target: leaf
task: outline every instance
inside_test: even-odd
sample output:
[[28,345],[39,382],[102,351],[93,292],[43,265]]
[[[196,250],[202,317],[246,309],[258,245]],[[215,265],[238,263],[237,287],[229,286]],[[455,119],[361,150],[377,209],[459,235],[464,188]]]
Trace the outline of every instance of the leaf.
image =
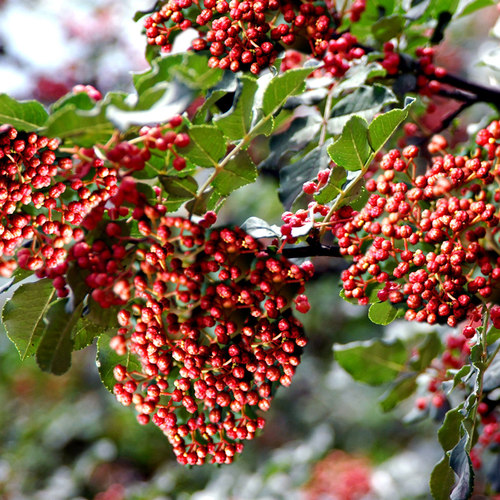
[[167,199],[164,205],[169,208],[169,212],[177,210],[183,203],[196,197],[198,185],[195,179],[190,176],[185,177],[167,176],[162,175],[158,177],[167,194]]
[[42,337],[45,326],[44,318],[52,301],[55,297],[55,289],[50,279],[43,279],[35,282],[23,284],[16,290],[10,299],[6,302],[2,312],[2,321],[6,329],[7,334],[18,350],[22,361],[35,353]]
[[373,24],[371,29],[374,36],[379,42],[383,43],[388,41],[391,39],[396,37],[402,33],[404,25],[404,18],[397,15],[381,18],[380,20]]
[[346,170],[355,171],[361,170],[369,159],[372,153],[368,139],[368,125],[364,119],[354,115],[346,124],[343,129],[342,133],[335,143],[329,146],[328,153],[333,161],[345,168]]
[[406,118],[407,118],[409,110],[415,100],[411,99],[406,102],[404,108],[400,109],[394,109],[375,118],[369,126],[368,129],[368,137],[371,147],[375,153],[379,151]]
[[309,66],[308,68],[294,69],[289,70],[282,74],[273,78],[268,85],[264,92],[262,102],[262,110],[265,115],[272,115],[284,105],[287,99],[293,95],[300,93],[304,88],[305,84],[305,80],[310,73],[315,69]]
[[480,9],[491,6],[495,4],[494,0],[460,0],[459,4],[454,17],[458,18],[463,17],[472,13]]
[[212,125],[195,125],[190,128],[188,132],[190,139],[190,143],[187,147],[183,149],[183,155],[195,164],[204,167],[214,167],[218,166],[218,161],[223,157],[226,152],[226,141],[221,130]]
[[498,356],[496,356],[486,370],[484,374],[483,381],[483,390],[488,392],[500,387],[500,360]]
[[270,225],[264,220],[257,217],[250,217],[241,225],[241,229],[252,236],[257,239],[264,238],[276,238],[281,236],[280,228],[275,225]]
[[460,441],[460,431],[461,425],[464,419],[464,416],[461,411],[461,406],[448,411],[445,416],[443,423],[438,431],[438,439],[444,451],[449,451]]
[[289,209],[300,194],[302,194],[302,187],[305,182],[315,178],[320,170],[326,169],[330,161],[327,152],[328,142],[322,147],[317,147],[298,160],[282,168],[279,173],[280,178],[279,197],[285,209]]
[[247,135],[251,127],[252,119],[252,113],[249,112],[252,108],[255,93],[257,89],[257,83],[255,79],[244,75],[241,78],[242,86],[240,90],[235,96],[233,107],[226,113],[216,116],[213,121],[223,132],[226,137],[232,141],[240,140]]
[[431,474],[430,481],[430,488],[432,496],[436,500],[449,500],[450,496],[450,493],[455,481],[455,476],[449,464],[449,460],[447,456],[444,456],[442,460],[435,466]]
[[266,159],[259,164],[260,169],[266,168],[275,170],[292,152],[301,150],[313,141],[320,130],[322,122],[319,112],[305,117],[298,117],[293,120],[287,130],[279,134],[276,134],[271,137],[269,146],[270,152]]
[[397,339],[396,341],[390,343],[382,340],[374,340],[359,342],[354,342],[343,345],[337,345],[335,348],[335,358],[341,367],[349,373],[355,380],[372,385],[379,385],[384,383],[393,381],[400,372],[404,370],[407,357],[407,352],[405,347],[401,340]]
[[452,449],[450,456],[450,466],[458,477],[454,488],[451,493],[450,500],[465,500],[469,499],[472,493],[474,482],[474,473],[471,460],[466,448],[468,438],[468,434],[466,432],[465,434],[457,445]]
[[425,338],[422,344],[418,346],[418,359],[412,363],[412,367],[416,370],[421,371],[425,370],[438,355],[441,351],[442,345],[439,335],[435,332],[431,332],[425,336]]
[[429,8],[433,0],[424,0],[417,2],[413,1],[409,10],[405,13],[404,17],[412,21],[415,21],[421,18],[426,12]]
[[85,317],[83,317],[78,321],[74,331],[73,340],[74,343],[73,350],[80,350],[87,347],[92,344],[94,338],[98,336],[103,332],[103,328],[90,321]]
[[369,318],[373,323],[381,325],[387,325],[391,323],[397,316],[398,310],[388,302],[384,301],[385,302],[379,302],[373,303],[370,307],[368,314]]
[[243,186],[251,183],[255,181],[257,177],[257,170],[252,160],[246,151],[239,151],[237,155],[231,158],[227,164],[219,172],[212,182],[212,185],[218,193],[224,196],[229,195],[230,193]]
[[417,381],[418,373],[412,372],[410,373],[403,373],[393,382],[387,392],[383,395],[379,401],[380,406],[384,412],[390,411],[402,401],[406,399],[414,393],[417,387]]
[[28,101],[18,101],[10,97],[6,94],[0,94],[0,124],[8,124],[19,130],[30,132],[38,129],[44,125],[48,118],[48,114],[40,103],[34,100]]
[[[111,104],[106,107],[106,117],[120,130],[125,131],[133,125],[150,125],[167,122],[173,117],[184,112],[191,102],[194,94],[191,89],[181,82],[175,80],[170,82],[160,84],[145,92],[139,100],[136,107],[132,108],[124,108],[123,106]],[[153,99],[150,94],[153,90],[155,91]]]
[[105,143],[111,136],[115,128],[106,116],[104,107],[98,107],[92,110],[88,111],[78,109],[74,103],[63,107],[49,117],[44,130],[45,134],[51,137],[57,137],[64,140],[69,140],[73,143],[83,147],[92,147],[98,143]]
[[321,204],[325,204],[331,201],[335,198],[342,193],[342,187],[346,181],[347,177],[346,172],[341,166],[337,165],[333,169],[330,174],[327,184],[320,189],[318,193],[314,197],[317,202]]
[[345,90],[357,89],[366,83],[370,79],[383,76],[386,74],[386,70],[377,62],[370,62],[372,63],[364,64],[354,65],[349,69],[341,80],[334,86],[334,96],[338,96]]
[[46,327],[36,353],[36,357],[37,363],[42,370],[58,375],[65,373],[71,365],[71,356],[73,348],[73,344],[72,331],[81,315],[83,308],[83,303],[80,303],[71,313],[66,310],[69,300],[65,299],[56,301],[49,309],[45,317]]
[[224,71],[218,68],[208,68],[208,57],[204,55],[198,54],[191,52],[184,52],[182,64],[177,65],[173,67],[171,74],[182,81],[191,88],[195,89],[206,90],[216,85],[223,77]]
[[129,352],[122,356],[118,355],[109,345],[111,337],[108,333],[104,333],[99,338],[97,344],[97,351],[96,364],[102,381],[105,387],[111,392],[113,392],[113,388],[116,383],[113,374],[113,368],[118,364],[124,365],[128,372],[129,371],[141,371],[141,365],[138,359]]
[[332,134],[339,134],[349,119],[355,115],[363,118],[370,122],[378,112],[386,105],[397,101],[395,94],[387,87],[379,85],[372,86],[362,86],[358,88],[353,92],[339,101],[333,108],[328,123],[328,131]]

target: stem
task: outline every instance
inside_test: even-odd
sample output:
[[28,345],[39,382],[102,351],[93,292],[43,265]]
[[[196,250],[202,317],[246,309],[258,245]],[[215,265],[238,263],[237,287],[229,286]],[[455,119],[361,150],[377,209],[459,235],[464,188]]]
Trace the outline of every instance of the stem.
[[487,102],[489,102],[498,106],[500,102],[500,90],[474,83],[457,76],[451,74],[447,74],[444,76],[436,79],[441,82],[466,91],[476,96],[477,100]]
[[475,430],[477,425],[478,407],[483,391],[483,386],[484,374],[488,365],[487,342],[486,340],[490,315],[490,308],[485,305],[486,310],[483,321],[482,328],[479,334],[479,343],[482,349],[481,358],[481,363],[478,367],[479,371],[477,378],[475,396],[475,400],[471,415],[472,425],[469,433],[469,437],[466,446],[467,453],[471,451]]
[[327,246],[320,244],[312,244],[314,245],[300,246],[296,247],[284,248],[281,253],[287,258],[299,258],[317,256],[322,256],[341,257],[340,251],[338,246]]

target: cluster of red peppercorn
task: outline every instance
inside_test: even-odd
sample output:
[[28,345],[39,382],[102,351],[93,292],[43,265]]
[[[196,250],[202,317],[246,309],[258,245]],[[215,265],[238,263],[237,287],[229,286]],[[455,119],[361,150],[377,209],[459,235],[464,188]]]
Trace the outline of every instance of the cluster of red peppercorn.
[[[178,461],[183,464],[201,464],[210,458],[213,463],[230,463],[235,455],[243,450],[242,440],[254,438],[256,430],[264,426],[264,419],[255,415],[255,410],[267,411],[278,384],[288,386],[299,362],[302,349],[307,342],[300,322],[293,317],[290,306],[295,295],[302,292],[304,282],[312,271],[310,266],[299,267],[280,257],[271,257],[262,251],[255,240],[238,228],[211,230],[206,239],[204,226],[179,217],[160,216],[143,225],[141,230],[147,239],[136,248],[137,269],[130,281],[131,303],[117,314],[121,327],[110,343],[118,354],[132,353],[140,359],[141,372],[130,372],[122,365],[116,366],[114,373],[117,383],[114,388],[117,399],[126,406],[133,404],[138,412],[138,422],[145,424],[152,420],[165,434],[173,446]],[[304,313],[309,308],[306,297],[300,294],[295,300],[296,308]]]
[[[324,6],[311,1],[304,2],[297,6],[291,3],[277,0],[203,0],[203,7],[192,0],[169,0],[145,20],[145,25],[148,44],[161,46],[163,51],[171,51],[172,33],[193,27],[197,29],[200,36],[192,42],[192,48],[197,51],[208,50],[212,56],[209,61],[209,66],[213,68],[229,69],[235,72],[241,69],[247,69],[256,74],[273,63],[283,46],[291,46],[300,38],[304,39],[311,54],[316,57],[324,58],[329,72],[336,76],[343,75],[349,66],[346,61],[361,57],[364,53],[363,49],[353,46],[357,40],[347,33],[340,37],[335,31],[338,14],[329,12]],[[365,0],[356,0],[348,12],[353,23],[359,19],[366,6]],[[202,11],[195,15],[191,14],[194,2]],[[278,18],[284,22],[277,23]]]
[[489,301],[500,278],[500,259],[494,243],[499,222],[497,201],[500,195],[494,183],[498,168],[500,130],[496,121],[487,128],[478,134],[478,142],[496,146],[488,149],[487,159],[482,159],[484,153],[479,148],[471,157],[444,155],[433,157],[431,167],[422,175],[418,175],[415,160],[419,150],[414,146],[405,147],[402,154],[397,150],[392,150],[381,159],[380,166],[384,173],[367,181],[366,189],[372,193],[365,207],[359,212],[353,212],[349,221],[335,227],[341,253],[353,257],[354,263],[342,275],[345,297],[357,299],[361,304],[368,304],[371,294],[376,292],[378,300],[404,305],[407,320],[425,321],[429,323],[446,322],[453,327],[482,301]]

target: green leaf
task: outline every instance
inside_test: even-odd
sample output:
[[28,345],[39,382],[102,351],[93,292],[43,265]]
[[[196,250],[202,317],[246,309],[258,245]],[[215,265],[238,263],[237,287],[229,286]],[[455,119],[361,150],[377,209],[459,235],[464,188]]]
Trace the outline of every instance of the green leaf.
[[85,110],[89,110],[93,109],[96,105],[96,101],[92,99],[84,92],[80,92],[76,94],[71,93],[62,97],[52,105],[50,109],[52,114],[59,110],[67,106],[73,106],[78,109]]
[[223,157],[226,152],[226,141],[221,130],[212,125],[195,125],[190,128],[188,132],[190,139],[190,143],[187,147],[183,149],[183,155],[196,165],[204,167],[217,167],[219,160]]
[[218,174],[212,182],[212,185],[218,193],[224,196],[229,195],[230,193],[243,186],[251,183],[255,181],[257,177],[257,170],[252,160],[246,151],[239,151],[237,155],[230,160]]
[[455,13],[455,18],[463,17],[483,8],[495,5],[495,0],[460,0],[458,7]]
[[370,122],[380,110],[388,104],[398,102],[395,94],[387,87],[379,85],[367,86],[363,85],[342,99],[333,107],[327,127],[329,132],[334,135],[341,133],[343,128],[350,118],[355,115],[363,118]]
[[51,303],[56,296],[52,281],[48,279],[43,279],[35,282],[23,284],[16,290],[11,298],[6,302],[2,312],[2,321],[6,329],[7,334],[18,350],[22,361],[35,353],[42,337],[45,326],[44,319]]
[[66,310],[69,304],[69,299],[57,300],[49,309],[45,317],[46,327],[36,353],[36,359],[38,364],[42,370],[58,375],[65,373],[71,365],[71,356],[73,348],[73,344],[72,331],[80,317],[83,309],[83,303],[80,303],[71,313]]
[[183,54],[180,53],[176,54],[171,54],[160,58],[156,58],[152,61],[151,68],[141,73],[137,73],[133,74],[133,82],[140,101],[142,94],[157,84],[167,82],[172,79],[173,67],[183,64]]
[[18,130],[29,131],[37,130],[44,125],[48,118],[48,114],[40,103],[36,101],[17,101],[6,94],[0,94],[0,124],[8,124],[14,127]]
[[353,115],[344,127],[341,135],[334,144],[330,145],[328,149],[328,153],[333,161],[350,171],[356,171],[361,170],[369,159],[372,153],[368,139],[368,125],[364,119]]
[[379,151],[401,124],[407,118],[409,110],[415,100],[411,98],[406,104],[404,108],[400,109],[394,109],[375,118],[370,125],[368,129],[368,137],[371,147],[375,153]]
[[262,110],[265,115],[272,115],[282,107],[288,98],[303,91],[305,84],[305,80],[310,73],[315,69],[309,66],[309,68],[291,69],[280,75],[272,78],[264,92],[262,103]]
[[305,182],[315,178],[320,170],[325,169],[330,162],[327,152],[328,142],[322,147],[317,147],[298,160],[282,168],[279,173],[280,178],[279,197],[284,207],[288,210],[292,205],[298,196],[302,194],[302,187]]
[[314,197],[318,203],[325,204],[331,201],[335,198],[342,193],[342,187],[346,181],[346,171],[340,166],[338,165],[333,168],[328,181],[326,185],[320,189],[318,193]]
[[103,327],[100,326],[90,321],[85,317],[83,317],[78,321],[74,331],[73,340],[74,343],[73,350],[80,350],[87,347],[92,344],[94,338],[100,335],[103,331]]
[[49,117],[44,130],[45,134],[51,137],[57,137],[64,140],[69,140],[73,143],[83,147],[93,147],[95,144],[108,142],[115,128],[106,116],[104,107],[98,107],[92,110],[88,111],[78,109],[74,103],[61,108]]
[[425,338],[422,344],[418,346],[418,359],[412,363],[412,367],[416,370],[421,371],[425,370],[438,355],[441,351],[442,345],[439,335],[435,332],[431,332],[425,336]]
[[354,342],[344,345],[337,345],[335,348],[335,358],[341,367],[349,373],[355,380],[372,385],[379,385],[384,383],[393,381],[400,372],[404,370],[407,357],[407,352],[403,343],[399,339],[391,343],[380,340],[373,340],[361,342]]
[[373,303],[370,307],[368,314],[369,318],[373,323],[381,325],[388,325],[397,318],[398,310],[388,302],[384,301],[385,302],[379,302]]
[[445,416],[443,423],[438,431],[438,439],[444,451],[449,451],[460,441],[460,431],[461,425],[464,419],[464,416],[461,412],[461,406],[448,411]]
[[374,36],[379,42],[383,43],[389,41],[389,40],[398,36],[402,33],[404,26],[404,18],[397,15],[382,18],[378,21],[372,25],[372,32]]
[[449,460],[447,456],[444,456],[442,460],[435,466],[431,474],[430,481],[430,488],[432,496],[436,500],[450,500],[450,493],[455,481],[455,476],[449,464]]
[[417,381],[418,373],[410,372],[412,373],[403,373],[393,382],[388,390],[381,398],[379,402],[383,411],[386,412],[391,410],[395,407],[402,401],[406,399],[414,393],[417,388]]
[[258,87],[256,79],[244,75],[241,77],[242,87],[239,93],[235,97],[235,105],[226,113],[219,115],[214,118],[214,122],[223,132],[226,137],[232,141],[240,140],[247,135],[251,127],[252,119],[252,113],[249,112],[252,108],[255,93]]
[[195,179],[190,176],[185,177],[167,176],[161,176],[159,178],[167,194],[167,199],[165,203],[170,212],[177,210],[185,202],[194,198],[197,193],[198,185]]
[[487,334],[487,345],[491,345],[499,339],[500,339],[500,329],[498,329],[492,326],[489,330]]
[[99,336],[97,344],[97,351],[96,364],[102,381],[105,387],[111,392],[113,392],[113,388],[116,383],[113,374],[113,368],[118,364],[124,365],[128,372],[129,371],[141,371],[141,365],[138,359],[129,352],[122,356],[118,355],[109,345],[112,335],[105,333]]

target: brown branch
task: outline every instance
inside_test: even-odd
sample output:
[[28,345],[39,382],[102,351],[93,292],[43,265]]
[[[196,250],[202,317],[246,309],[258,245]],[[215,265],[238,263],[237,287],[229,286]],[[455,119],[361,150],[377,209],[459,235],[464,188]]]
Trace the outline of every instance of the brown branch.
[[341,257],[340,250],[338,246],[327,246],[320,244],[316,244],[314,245],[301,246],[293,247],[287,247],[282,250],[282,255],[288,258],[303,258],[307,257],[320,256]]

